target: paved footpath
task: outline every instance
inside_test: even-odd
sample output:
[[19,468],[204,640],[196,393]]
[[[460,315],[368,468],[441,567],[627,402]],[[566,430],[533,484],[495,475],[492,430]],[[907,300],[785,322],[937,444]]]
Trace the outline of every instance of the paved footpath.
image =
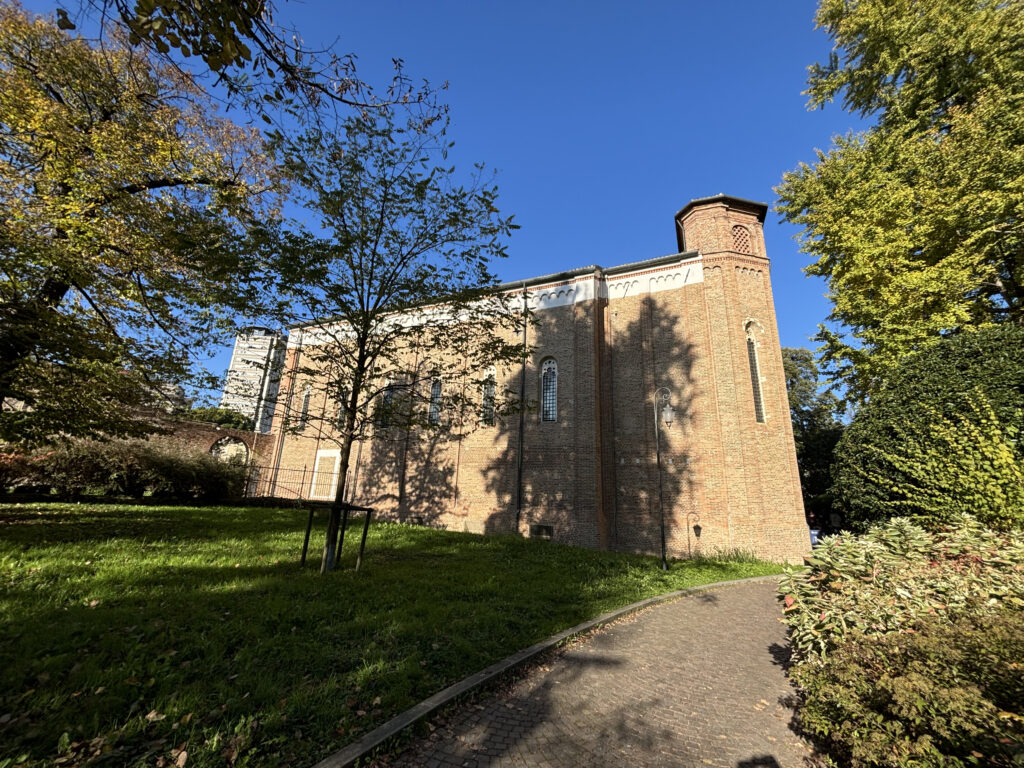
[[650,766],[744,768],[803,768],[810,751],[788,727],[792,712],[781,703],[793,693],[780,665],[786,655],[785,634],[774,595],[774,581],[723,587],[644,610],[598,631],[534,669],[505,690],[463,707],[426,738],[418,741],[387,765],[405,768],[494,767],[539,768],[543,767]]

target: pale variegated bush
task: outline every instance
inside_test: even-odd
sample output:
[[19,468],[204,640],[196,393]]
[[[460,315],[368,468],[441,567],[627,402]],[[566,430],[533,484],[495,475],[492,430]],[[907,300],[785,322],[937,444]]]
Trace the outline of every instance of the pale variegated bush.
[[937,614],[954,618],[969,609],[1024,608],[1024,538],[1018,533],[996,533],[965,514],[949,525],[931,533],[908,519],[895,519],[875,526],[866,534],[828,536],[806,561],[807,569],[789,571],[780,582],[780,598],[784,604],[784,621],[789,625],[794,660],[800,663],[822,659],[854,629],[868,636],[910,629],[919,618]]

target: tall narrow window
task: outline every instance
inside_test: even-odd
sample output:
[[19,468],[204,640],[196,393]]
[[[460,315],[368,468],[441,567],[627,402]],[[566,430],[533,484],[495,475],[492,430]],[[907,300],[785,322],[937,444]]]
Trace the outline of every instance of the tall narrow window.
[[552,359],[548,359],[542,364],[541,381],[541,418],[543,422],[557,422],[557,363]]
[[301,404],[300,412],[297,423],[297,428],[301,429],[305,427],[307,423],[311,397],[311,385],[307,385],[305,388]]
[[757,351],[757,345],[753,335],[755,325],[751,322],[747,327],[747,349],[753,395],[754,409],[756,421],[760,423],[765,423],[765,416]]
[[392,383],[388,383],[379,396],[374,416],[374,423],[376,427],[384,429],[391,426],[394,406],[395,394],[395,385]]
[[344,431],[348,425],[347,410],[350,393],[346,387],[341,387],[339,391],[337,416],[336,417],[336,427],[338,431]]
[[440,420],[441,405],[442,383],[438,377],[431,381],[430,398],[428,412],[428,423],[432,425],[437,425]]
[[488,372],[481,385],[481,402],[480,419],[483,424],[488,425],[493,425],[495,418],[496,370],[492,367]]

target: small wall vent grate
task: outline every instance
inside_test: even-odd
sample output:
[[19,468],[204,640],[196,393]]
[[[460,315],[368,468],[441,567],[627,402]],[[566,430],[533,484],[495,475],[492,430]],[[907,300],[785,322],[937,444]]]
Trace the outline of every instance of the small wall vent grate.
[[530,524],[530,538],[538,538],[547,540],[551,540],[553,536],[553,526],[549,525],[535,524]]

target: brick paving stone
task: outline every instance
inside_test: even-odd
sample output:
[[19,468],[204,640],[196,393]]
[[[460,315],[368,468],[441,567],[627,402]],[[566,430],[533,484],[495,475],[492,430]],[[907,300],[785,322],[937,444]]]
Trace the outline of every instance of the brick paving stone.
[[430,737],[413,742],[402,754],[386,762],[396,768],[476,766],[491,768],[542,768],[618,766],[649,766],[653,768],[803,768],[813,753],[789,728],[792,712],[783,702],[794,693],[780,665],[788,650],[772,581],[728,586],[653,607],[600,630],[526,674],[511,687],[453,713]]

